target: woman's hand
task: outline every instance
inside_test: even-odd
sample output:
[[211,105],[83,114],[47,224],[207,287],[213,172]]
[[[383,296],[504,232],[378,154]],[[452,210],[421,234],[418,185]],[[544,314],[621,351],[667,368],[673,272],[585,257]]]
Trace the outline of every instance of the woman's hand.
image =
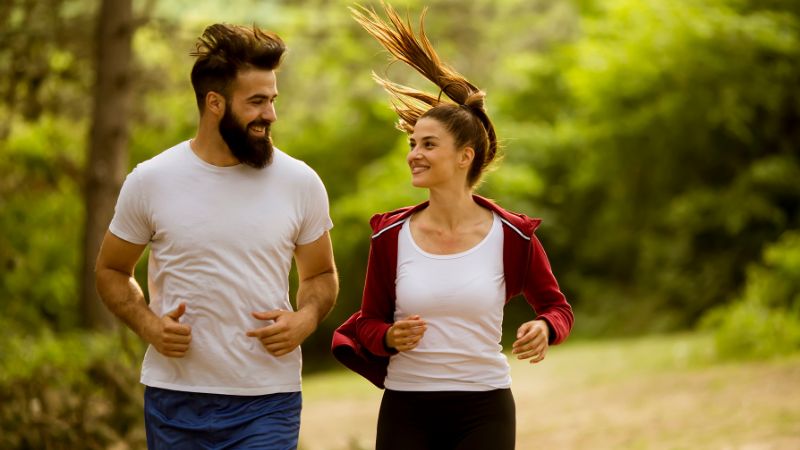
[[517,331],[517,340],[513,343],[512,354],[515,354],[519,360],[530,359],[531,364],[537,363],[543,360],[547,352],[549,345],[549,325],[543,320],[534,320],[522,324]]
[[417,315],[413,315],[397,321],[388,329],[385,337],[385,341],[387,346],[400,352],[414,349],[418,344],[427,328],[426,322]]

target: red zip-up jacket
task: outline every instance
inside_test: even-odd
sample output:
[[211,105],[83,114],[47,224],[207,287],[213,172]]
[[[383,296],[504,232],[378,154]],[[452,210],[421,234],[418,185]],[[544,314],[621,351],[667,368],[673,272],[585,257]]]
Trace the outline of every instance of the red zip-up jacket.
[[[428,202],[373,216],[370,221],[373,230],[361,309],[353,315],[334,332],[332,343],[332,353],[341,363],[368,379],[379,388],[383,388],[389,359],[396,351],[385,346],[384,336],[394,322],[398,237],[401,226],[411,215],[428,206]],[[476,195],[474,199],[476,203],[498,214],[503,224],[503,263],[506,287],[506,302],[521,292],[537,314],[536,319],[545,320],[549,327],[549,343],[553,345],[563,342],[570,333],[574,319],[571,307],[560,290],[543,248],[534,233],[541,220],[506,211],[492,201]]]

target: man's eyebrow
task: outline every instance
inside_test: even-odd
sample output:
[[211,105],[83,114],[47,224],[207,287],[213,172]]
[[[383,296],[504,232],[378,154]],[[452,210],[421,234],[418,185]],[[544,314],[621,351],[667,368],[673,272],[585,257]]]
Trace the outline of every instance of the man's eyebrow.
[[[265,94],[254,94],[249,97],[248,96],[248,100],[264,99],[268,99],[271,97]],[[278,94],[277,93],[270,98],[274,98],[278,97]]]

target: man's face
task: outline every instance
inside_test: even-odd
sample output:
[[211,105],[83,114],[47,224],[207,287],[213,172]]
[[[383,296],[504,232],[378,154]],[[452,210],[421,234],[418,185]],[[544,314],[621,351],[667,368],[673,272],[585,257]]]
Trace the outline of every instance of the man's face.
[[255,69],[240,72],[232,86],[230,97],[226,101],[226,107],[225,112],[219,124],[219,132],[234,156],[242,163],[255,168],[265,168],[271,161],[273,150],[270,134],[270,126],[277,118],[274,107],[274,102],[278,93],[275,72]]

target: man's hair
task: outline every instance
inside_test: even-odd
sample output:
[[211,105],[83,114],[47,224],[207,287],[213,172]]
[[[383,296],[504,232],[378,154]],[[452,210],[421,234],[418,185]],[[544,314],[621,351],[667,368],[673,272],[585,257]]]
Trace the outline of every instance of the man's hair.
[[[416,122],[422,118],[437,119],[453,135],[458,146],[471,146],[475,151],[475,157],[467,175],[467,181],[470,186],[477,184],[481,176],[497,155],[498,145],[494,127],[485,109],[484,100],[486,94],[453,69],[442,62],[426,35],[424,29],[425,9],[420,17],[419,38],[415,35],[409,22],[402,20],[391,6],[381,2],[389,21],[384,21],[373,9],[351,9],[354,19],[388,51],[395,59],[404,62],[440,88],[440,94],[436,96],[405,86],[394,83],[373,73],[373,77],[392,97],[392,105],[399,118],[397,128],[410,134]],[[442,99],[442,93],[447,97]]]
[[212,90],[228,97],[230,84],[235,80],[239,71],[250,69],[275,70],[280,65],[286,46],[280,37],[275,33],[264,31],[255,26],[249,27],[226,24],[215,24],[206,28],[196,44],[196,50],[190,53],[197,58],[191,72],[191,81],[194,88],[198,107],[202,113],[204,109],[206,95]]

